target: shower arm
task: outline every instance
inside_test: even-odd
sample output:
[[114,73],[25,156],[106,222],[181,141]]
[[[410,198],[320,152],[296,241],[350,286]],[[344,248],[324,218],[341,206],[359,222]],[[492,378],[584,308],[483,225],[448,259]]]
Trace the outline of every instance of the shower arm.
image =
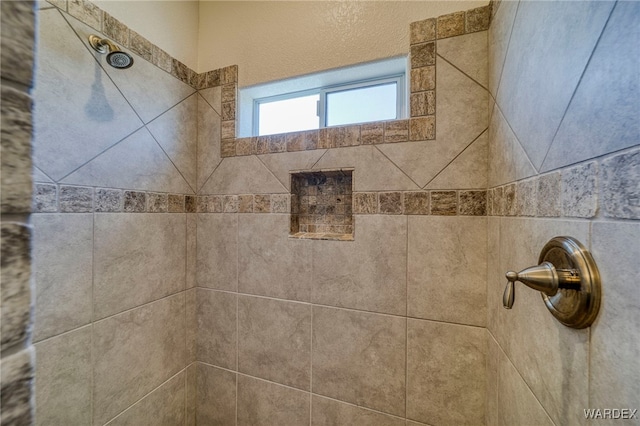
[[90,44],[93,49],[103,54],[113,52],[120,51],[119,47],[109,40],[105,38],[101,38],[95,35],[90,35],[88,39]]

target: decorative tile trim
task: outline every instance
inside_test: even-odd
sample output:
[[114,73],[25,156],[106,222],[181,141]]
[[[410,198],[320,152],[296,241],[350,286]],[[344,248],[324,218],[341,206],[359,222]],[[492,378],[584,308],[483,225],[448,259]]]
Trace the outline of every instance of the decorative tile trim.
[[195,195],[189,195],[106,188],[100,188],[66,185],[60,185],[49,183],[35,183],[32,209],[33,213],[69,213],[106,212],[115,213],[119,212],[134,213],[175,213],[196,212]]
[[557,218],[561,217],[591,219],[600,216],[612,219],[640,219],[640,149],[636,148],[620,154],[605,157],[507,184],[490,188],[487,192],[487,211],[489,216],[534,217]]
[[347,147],[363,145],[416,141],[434,140],[436,135],[436,40],[485,30],[489,29],[491,10],[488,5],[479,8],[410,23],[410,57],[411,69],[408,77],[410,86],[409,111],[410,118],[397,120],[372,122],[345,126],[331,127],[308,131],[242,138],[236,138],[236,121],[237,65],[207,72],[207,78],[198,89],[222,86],[222,109],[221,154],[223,158],[229,157]]
[[[284,193],[262,194],[189,195],[106,188],[99,188],[43,183],[36,183],[34,187],[33,213],[85,213],[89,212],[132,213],[260,213],[291,214],[292,194]],[[455,190],[352,192],[352,206],[353,214],[415,215],[440,215],[485,216],[487,211],[487,190]]]

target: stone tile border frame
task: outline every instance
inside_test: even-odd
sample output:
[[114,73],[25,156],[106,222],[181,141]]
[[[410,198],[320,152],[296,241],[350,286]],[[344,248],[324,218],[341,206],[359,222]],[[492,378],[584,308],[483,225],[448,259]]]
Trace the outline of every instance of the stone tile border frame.
[[329,127],[316,130],[252,137],[236,138],[237,65],[207,72],[207,78],[198,80],[205,85],[199,89],[222,86],[222,96],[221,157],[228,157],[346,147],[352,146],[414,141],[434,140],[436,135],[436,40],[487,30],[490,24],[492,3],[486,6],[410,23],[410,57],[411,69],[408,78],[410,86],[409,113],[410,118],[398,120],[373,122],[336,127]]
[[623,151],[535,176],[487,189],[487,216],[494,216],[561,218],[559,217],[591,219],[602,217],[612,219],[640,219],[640,207],[636,204],[640,193],[640,150],[637,146]]
[[[34,187],[33,213],[88,213],[92,212],[117,213],[268,213],[291,214],[291,193],[261,194],[199,195],[189,195],[133,190],[36,183]],[[414,215],[485,216],[487,211],[487,190],[452,190],[400,191],[354,192],[352,196],[353,214]]]

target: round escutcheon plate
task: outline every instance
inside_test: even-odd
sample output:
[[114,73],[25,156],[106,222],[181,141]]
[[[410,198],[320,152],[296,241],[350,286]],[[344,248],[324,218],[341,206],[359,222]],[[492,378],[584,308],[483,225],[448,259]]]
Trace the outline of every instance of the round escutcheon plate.
[[546,261],[552,263],[557,271],[566,271],[580,278],[579,284],[570,288],[560,288],[556,294],[549,296],[543,293],[542,297],[547,307],[558,321],[567,326],[579,329],[589,327],[595,319],[599,311],[601,296],[601,281],[598,269],[591,255],[578,240],[571,237],[560,236],[552,239],[544,246],[540,254],[539,263]]

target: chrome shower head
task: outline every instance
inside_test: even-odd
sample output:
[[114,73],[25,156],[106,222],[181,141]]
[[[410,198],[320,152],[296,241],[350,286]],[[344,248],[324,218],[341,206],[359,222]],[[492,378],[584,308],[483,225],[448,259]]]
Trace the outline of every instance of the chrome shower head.
[[95,35],[89,35],[89,43],[93,49],[102,54],[107,54],[107,63],[115,68],[122,69],[130,68],[133,64],[134,61],[132,56],[125,52],[120,50],[114,43],[107,39],[102,39]]

